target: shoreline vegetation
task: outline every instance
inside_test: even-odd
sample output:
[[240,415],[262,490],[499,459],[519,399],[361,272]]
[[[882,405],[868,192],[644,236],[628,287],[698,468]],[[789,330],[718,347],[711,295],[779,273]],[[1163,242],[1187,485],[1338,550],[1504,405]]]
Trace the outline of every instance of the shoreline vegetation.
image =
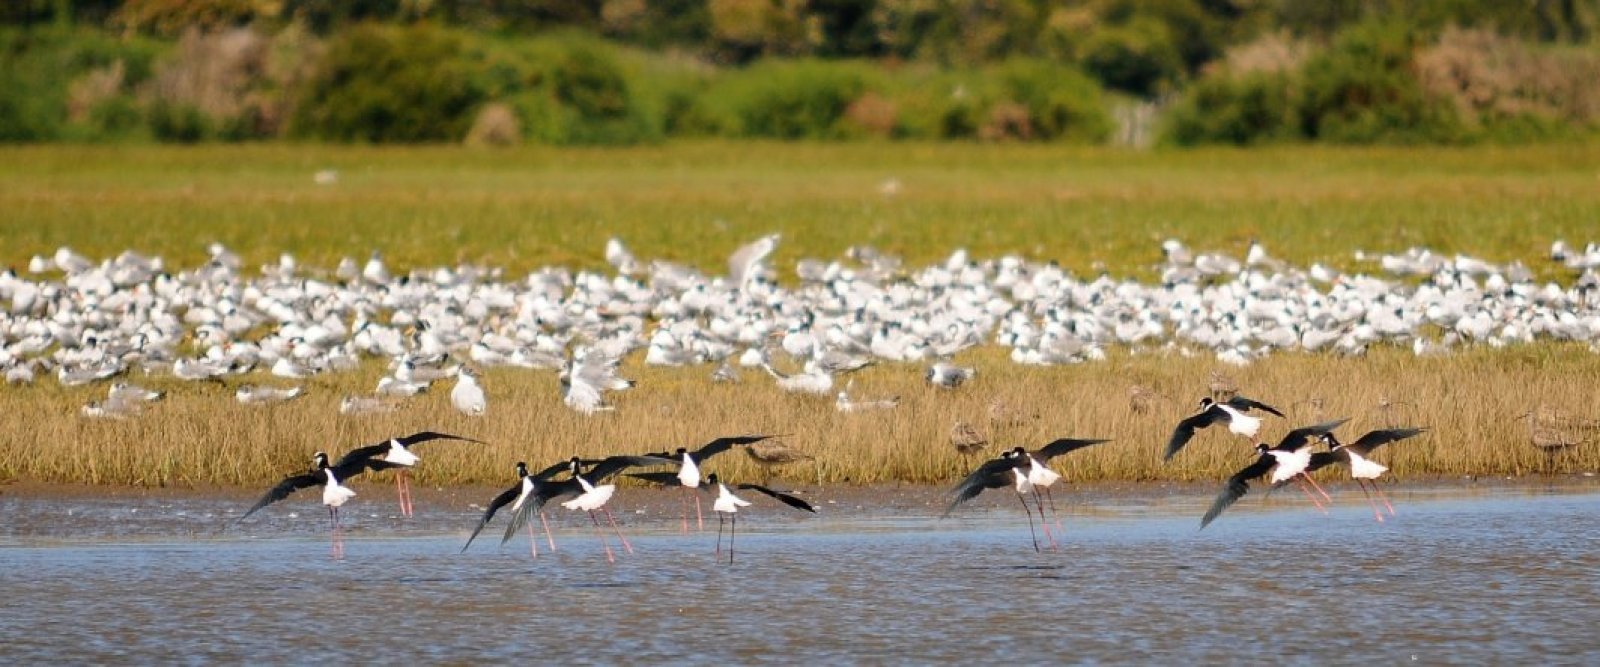
[[[687,446],[731,433],[783,433],[785,442],[817,458],[768,472],[736,452],[717,462],[728,478],[813,483],[954,482],[982,459],[960,457],[948,441],[955,420],[970,421],[991,440],[990,455],[1017,444],[1036,446],[1057,437],[1105,437],[1115,441],[1065,458],[1057,467],[1072,481],[1193,481],[1226,477],[1253,454],[1246,442],[1224,434],[1204,432],[1170,463],[1160,462],[1166,439],[1205,389],[1216,362],[1210,358],[1113,355],[1107,362],[1044,368],[1016,366],[988,348],[968,354],[980,378],[958,392],[945,392],[924,386],[919,365],[882,364],[856,374],[855,392],[861,396],[899,395],[900,407],[878,413],[839,414],[831,397],[801,397],[784,393],[756,371],[746,370],[738,385],[712,385],[707,368],[660,369],[625,363],[624,370],[639,386],[615,398],[617,413],[588,417],[560,404],[554,373],[492,369],[484,374],[491,410],[481,421],[454,413],[443,390],[414,400],[399,414],[359,417],[339,415],[339,396],[364,389],[384,371],[377,365],[333,379],[312,379],[303,399],[275,406],[239,406],[228,387],[191,382],[137,418],[119,421],[85,420],[76,407],[104,392],[103,385],[63,389],[46,380],[36,387],[0,390],[0,410],[8,414],[6,439],[0,445],[0,480],[146,486],[256,486],[302,468],[312,450],[341,451],[419,429],[459,433],[491,443],[431,448],[413,474],[420,485],[495,484],[506,482],[515,461],[544,462]],[[1283,352],[1232,373],[1245,394],[1281,407],[1288,419],[1266,418],[1261,439],[1274,440],[1293,427],[1349,415],[1348,434],[1392,426],[1428,426],[1430,433],[1384,450],[1379,457],[1399,476],[1513,475],[1600,470],[1600,447],[1590,443],[1548,453],[1530,443],[1530,421],[1518,417],[1544,403],[1570,414],[1600,415],[1593,385],[1600,372],[1600,356],[1578,346],[1540,344],[1504,350],[1469,350],[1446,357],[1415,358],[1409,351],[1381,347],[1359,360]],[[1164,396],[1143,415],[1133,412],[1128,389],[1136,382]],[[181,381],[152,379],[141,383],[162,390],[177,389]],[[991,415],[994,401],[1003,402],[1005,416],[997,421]],[[262,373],[239,381],[270,382]]]
[[1123,146],[1305,143],[1400,145],[1551,142],[1593,136],[1600,127],[1599,53],[1600,9],[1591,1],[1508,3],[1491,0],[1333,3],[1124,0],[917,3],[895,0],[842,3],[771,2],[767,0],[611,0],[601,3],[460,3],[21,0],[0,10],[0,142],[173,143],[302,140],[361,143],[466,143],[476,145],[633,145],[688,138],[1028,142]]

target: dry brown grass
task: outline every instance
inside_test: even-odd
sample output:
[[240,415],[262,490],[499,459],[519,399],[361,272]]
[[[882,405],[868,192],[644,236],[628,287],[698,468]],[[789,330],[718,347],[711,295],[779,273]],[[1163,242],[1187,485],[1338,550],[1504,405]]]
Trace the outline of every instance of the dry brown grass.
[[[104,386],[60,389],[47,380],[33,389],[0,391],[0,409],[9,414],[0,433],[0,478],[65,483],[160,485],[259,485],[303,467],[317,448],[334,453],[395,434],[430,428],[485,439],[490,446],[428,444],[417,478],[425,484],[502,483],[516,460],[545,463],[569,456],[651,451],[697,443],[725,433],[786,433],[785,441],[817,458],[768,473],[737,452],[714,460],[713,469],[735,479],[760,479],[769,474],[799,482],[866,483],[889,481],[948,482],[977,462],[961,459],[948,440],[957,419],[975,423],[991,440],[990,454],[1017,444],[1037,445],[1060,436],[1109,437],[1116,441],[1065,458],[1059,465],[1071,480],[1178,480],[1219,478],[1249,461],[1248,444],[1221,432],[1203,432],[1168,466],[1159,457],[1171,428],[1204,393],[1216,364],[1209,359],[1116,355],[1106,364],[1030,369],[1006,362],[999,350],[984,350],[966,359],[980,368],[976,382],[953,392],[924,387],[919,367],[883,364],[857,374],[855,390],[862,396],[900,394],[901,407],[885,413],[840,414],[830,398],[781,394],[764,375],[745,370],[741,384],[711,384],[709,368],[665,369],[624,366],[640,386],[616,397],[617,413],[584,418],[560,405],[554,373],[492,369],[486,378],[491,403],[487,418],[472,420],[450,410],[445,385],[393,415],[346,417],[336,411],[342,392],[370,387],[381,368],[310,383],[310,396],[288,405],[260,408],[238,405],[224,386],[145,382],[173,393],[141,417],[117,423],[79,418],[78,406],[103,394]],[[1398,350],[1378,350],[1364,360],[1285,354],[1230,373],[1244,394],[1281,407],[1291,419],[1268,418],[1262,436],[1274,440],[1292,426],[1335,417],[1351,416],[1347,437],[1390,424],[1431,426],[1430,434],[1380,451],[1397,476],[1518,474],[1600,468],[1600,446],[1584,445],[1548,455],[1531,444],[1524,414],[1542,402],[1579,417],[1600,416],[1600,357],[1581,348],[1547,345],[1420,359]],[[1131,409],[1128,388],[1137,383],[1161,395],[1142,416]],[[989,415],[995,398],[1023,419],[997,423]],[[1379,407],[1386,400],[1411,404]]]
[[1503,117],[1528,116],[1592,124],[1600,116],[1600,91],[1593,83],[1600,70],[1600,55],[1590,50],[1553,51],[1535,49],[1524,43],[1498,35],[1491,31],[1450,28],[1441,35],[1438,43],[1420,52],[1417,57],[1418,76],[1429,91],[1454,101],[1464,118],[1472,119],[1484,114]]

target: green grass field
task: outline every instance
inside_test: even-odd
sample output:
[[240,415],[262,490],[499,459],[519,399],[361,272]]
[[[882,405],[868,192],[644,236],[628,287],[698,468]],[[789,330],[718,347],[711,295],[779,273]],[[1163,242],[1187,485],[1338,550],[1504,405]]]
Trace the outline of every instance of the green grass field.
[[[1098,260],[1114,273],[1149,277],[1163,238],[1178,236],[1198,248],[1242,252],[1249,238],[1260,238],[1278,258],[1355,268],[1352,250],[1395,251],[1417,244],[1504,261],[1521,258],[1545,276],[1570,276],[1542,258],[1555,237],[1579,244],[1600,239],[1600,151],[1591,146],[1449,149],[1287,148],[1140,153],[1035,146],[709,143],[609,150],[476,151],[456,148],[374,148],[313,146],[101,147],[0,148],[0,261],[15,266],[64,244],[96,257],[131,249],[165,255],[175,268],[194,265],[214,239],[263,264],[285,250],[318,267],[381,249],[394,269],[469,260],[518,271],[553,263],[598,269],[605,239],[621,235],[640,257],[685,261],[719,272],[733,247],[773,230],[785,234],[775,262],[788,279],[799,256],[832,257],[861,242],[903,255],[914,267],[964,245],[978,257],[1017,252],[1089,274]],[[257,484],[303,466],[314,448],[335,451],[405,430],[437,427],[489,439],[493,447],[458,454],[439,447],[419,474],[423,483],[503,482],[512,462],[677,446],[728,432],[785,432],[818,460],[780,473],[796,481],[947,481],[966,465],[948,446],[947,433],[956,418],[977,424],[1000,447],[1074,434],[1118,439],[1065,464],[1077,479],[1212,479],[1248,461],[1242,442],[1205,435],[1175,465],[1159,465],[1159,451],[1170,428],[1203,392],[1214,360],[1114,356],[1108,363],[1045,369],[1019,368],[989,349],[962,358],[980,368],[980,381],[957,394],[924,389],[918,366],[885,364],[859,375],[859,396],[903,395],[902,407],[885,417],[838,415],[829,400],[785,396],[756,372],[735,388],[708,384],[709,368],[647,369],[634,358],[624,368],[641,386],[617,397],[617,414],[585,419],[561,407],[553,372],[490,371],[490,418],[476,422],[452,413],[441,390],[397,417],[341,418],[336,409],[340,394],[369,391],[380,369],[312,380],[308,399],[273,409],[242,408],[225,388],[134,377],[175,395],[140,419],[111,423],[85,421],[76,410],[105,387],[62,389],[46,378],[31,388],[0,387],[0,479],[121,484]],[[1527,423],[1512,418],[1542,402],[1577,415],[1600,417],[1600,357],[1579,346],[1538,345],[1426,360],[1385,348],[1362,360],[1286,353],[1235,374],[1249,396],[1295,407],[1292,422],[1270,421],[1262,436],[1275,439],[1288,425],[1319,418],[1304,401],[1322,398],[1325,417],[1353,416],[1352,431],[1397,422],[1435,427],[1434,434],[1389,453],[1398,474],[1507,474],[1600,467],[1594,443],[1548,458],[1528,445]],[[1131,413],[1126,391],[1137,382],[1172,398],[1149,415]],[[1002,399],[1033,418],[1011,425],[986,422],[990,400]],[[271,433],[271,446],[220,458],[216,451],[260,440]],[[313,172],[331,168],[341,173],[336,185],[314,185]],[[762,474],[741,458],[726,463],[742,479]],[[1414,403],[1394,414],[1377,411],[1383,398]],[[899,194],[882,192],[892,178]]]
[[[177,147],[0,147],[0,245],[9,264],[66,244],[94,256],[134,249],[188,265],[202,259],[206,242],[222,241],[257,264],[288,250],[311,264],[331,266],[342,256],[361,258],[378,249],[398,267],[474,261],[518,271],[553,263],[577,267],[601,267],[603,243],[620,235],[641,258],[668,258],[719,270],[728,251],[773,230],[785,234],[775,260],[783,267],[802,256],[834,257],[853,244],[869,243],[921,264],[964,246],[980,257],[1011,253],[1058,261],[1081,273],[1092,273],[1097,261],[1116,274],[1147,275],[1163,239],[1176,236],[1196,247],[1241,253],[1250,238],[1259,238],[1274,255],[1299,263],[1322,261],[1349,268],[1353,249],[1392,251],[1418,244],[1500,260],[1539,258],[1557,236],[1579,243],[1600,237],[1600,151],[1587,144],[1514,148],[1282,148],[1144,153],[1031,145],[699,143],[623,149],[529,149],[507,152],[455,148],[382,148],[276,145]],[[336,186],[316,186],[312,173],[332,168],[341,175]],[[901,187],[892,197],[881,190],[891,179]]]

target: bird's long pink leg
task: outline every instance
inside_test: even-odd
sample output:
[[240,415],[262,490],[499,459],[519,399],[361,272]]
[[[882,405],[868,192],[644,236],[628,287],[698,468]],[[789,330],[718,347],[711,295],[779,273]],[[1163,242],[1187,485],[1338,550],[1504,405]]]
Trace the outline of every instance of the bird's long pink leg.
[[406,509],[404,482],[404,472],[400,471],[395,474],[397,497],[397,501],[399,505],[400,512],[402,516],[407,516]]
[[601,541],[609,563],[615,563],[614,555],[608,544],[593,510],[590,510],[588,513],[593,523],[597,536]]
[[556,551],[556,547],[545,514],[541,508],[539,514],[544,532],[547,538],[548,544],[552,552]]
[[338,518],[338,512],[337,507],[329,507],[332,529],[332,559],[341,561],[344,557],[344,552],[341,527]]
[[1368,491],[1365,484],[1365,480],[1359,478],[1355,478],[1359,486],[1363,492],[1364,497],[1368,500],[1370,506],[1374,512],[1375,519],[1379,522],[1385,522],[1382,514],[1376,502]]
[[1331,503],[1331,498],[1315,481],[1311,476],[1303,472],[1299,475],[1308,482],[1312,488],[1316,489],[1317,492],[1323,496],[1323,498]]
[[1328,511],[1306,485],[1302,476],[1296,476],[1295,478],[1297,485],[1314,505],[1326,515]]
[[538,557],[537,542],[537,538],[531,523],[527,523],[526,526],[530,541],[530,549],[532,557],[536,559]]
[[601,508],[606,515],[611,526],[629,555],[633,553],[631,546],[621,532],[616,521],[608,508]]
[[1017,495],[1027,514],[1030,527],[1030,533],[1036,552],[1043,552],[1037,540],[1037,536],[1032,519],[1032,510],[1028,505],[1024,496],[1020,492]]
[[681,514],[682,519],[681,534],[687,534],[688,529],[687,518],[688,503],[689,499],[687,494],[691,492],[689,487],[685,486],[679,486],[684,491],[680,494]]
[[697,490],[691,489],[690,491],[694,496],[697,519],[697,532],[704,532],[704,527],[703,516],[699,494]]
[[1375,479],[1370,481],[1372,485],[1372,490],[1383,503],[1391,516],[1395,515],[1394,509],[1385,495],[1381,491]]
[[1057,534],[1064,532],[1058,511],[1053,501],[1053,495],[1050,487],[1045,487],[1045,496],[1051,511],[1051,515],[1055,522]]
[[1054,538],[1048,521],[1045,517],[1045,510],[1042,497],[1035,487],[1034,493],[1037,507],[1040,513],[1042,528],[1053,551],[1059,551],[1059,547]]

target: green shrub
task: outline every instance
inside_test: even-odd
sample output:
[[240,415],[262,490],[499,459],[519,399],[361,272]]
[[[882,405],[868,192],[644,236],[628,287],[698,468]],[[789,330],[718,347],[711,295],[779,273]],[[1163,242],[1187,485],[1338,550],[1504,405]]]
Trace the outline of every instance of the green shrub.
[[77,118],[68,118],[68,90],[73,81],[93,70],[110,68],[120,62],[121,76],[110,96],[127,96],[150,76],[152,63],[163,47],[160,43],[139,37],[119,38],[91,30],[38,28],[28,30],[0,29],[0,141],[43,141],[63,139],[106,139],[136,130],[139,123],[126,123],[131,97],[101,110],[108,102],[102,98],[85,107]]
[[1311,57],[1303,68],[1304,94],[1299,101],[1302,130],[1308,138],[1345,143],[1406,142],[1449,142],[1463,140],[1466,134],[1451,102],[1426,93],[1415,72],[1414,59],[1418,43],[1416,33],[1403,26],[1388,24],[1365,24],[1342,32],[1329,48]]
[[1298,103],[1294,75],[1286,72],[1252,72],[1240,75],[1219,72],[1202,78],[1192,84],[1168,114],[1168,138],[1178,144],[1227,143],[1242,145],[1299,138]]
[[475,66],[465,57],[461,38],[453,33],[426,25],[398,28],[370,24],[354,27],[332,40],[316,74],[311,79],[294,115],[293,130],[296,134],[329,139],[386,142],[451,141],[463,138],[483,94],[473,86]]
[[179,143],[195,143],[213,138],[215,133],[212,120],[194,105],[157,100],[151,104],[147,113],[152,135],[158,140]]
[[1111,135],[1112,123],[1099,89],[1095,82],[1077,69],[1036,60],[1014,60],[994,68],[990,77],[998,81],[1002,100],[1019,104],[1027,110],[1034,132],[1039,139],[1099,143]]
[[1174,87],[1183,77],[1184,61],[1166,25],[1154,19],[1139,17],[1120,25],[1101,25],[1091,33],[1082,46],[1081,60],[1085,68],[1107,87],[1143,96],[1151,96]]
[[766,60],[744,69],[725,73],[707,94],[710,103],[720,110],[712,112],[726,133],[742,136],[793,139],[807,138],[814,139],[838,138],[849,133],[842,121],[850,104],[868,90],[882,86],[876,81],[879,71],[857,62],[828,62],[806,59],[791,61]]

